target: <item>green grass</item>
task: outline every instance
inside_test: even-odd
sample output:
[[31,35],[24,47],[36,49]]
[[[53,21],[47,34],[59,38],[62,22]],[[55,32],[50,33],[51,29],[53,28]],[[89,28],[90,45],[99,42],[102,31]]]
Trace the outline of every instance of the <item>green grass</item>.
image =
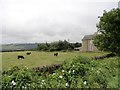
[[2,71],[2,53],[0,53],[0,71]]
[[[27,67],[30,68],[38,66],[48,65],[53,64],[60,63],[64,61],[70,61],[74,58],[80,55],[83,56],[92,57],[90,56],[95,56],[100,55],[105,53],[102,52],[98,53],[94,53],[90,52],[88,53],[72,52],[59,52],[58,58],[57,56],[56,58],[53,54],[55,53],[53,52],[45,52],[31,51],[33,53],[30,55],[26,55],[26,52],[28,51],[23,51],[21,52],[4,52],[0,53],[1,55],[2,53],[2,68],[3,72],[5,70],[7,70],[13,67],[14,66],[20,66],[22,65]],[[26,58],[24,59],[18,59],[17,57],[18,55],[22,55]]]

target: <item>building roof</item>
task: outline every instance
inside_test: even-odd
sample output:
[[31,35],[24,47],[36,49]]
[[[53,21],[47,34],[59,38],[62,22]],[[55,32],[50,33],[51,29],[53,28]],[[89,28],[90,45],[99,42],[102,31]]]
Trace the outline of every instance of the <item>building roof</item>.
[[93,37],[93,35],[85,35],[82,40],[91,40]]

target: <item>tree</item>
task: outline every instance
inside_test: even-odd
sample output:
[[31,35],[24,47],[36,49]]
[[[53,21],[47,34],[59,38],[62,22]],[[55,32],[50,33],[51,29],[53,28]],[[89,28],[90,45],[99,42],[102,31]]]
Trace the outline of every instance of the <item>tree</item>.
[[118,55],[120,55],[120,10],[118,7],[117,9],[113,9],[110,11],[109,12],[105,11],[104,10],[103,16],[99,17],[100,19],[100,20],[97,26],[98,32],[99,34],[98,35],[94,37],[94,42],[93,42],[98,49],[105,51],[109,51],[114,53]]
[[48,46],[46,44],[42,43],[40,45],[39,43],[37,49],[40,50],[44,51],[47,50],[48,50]]
[[74,42],[74,47],[81,47],[83,45],[81,43],[77,42],[75,44]]
[[57,51],[61,51],[64,47],[64,42],[60,40],[59,41],[57,44]]
[[68,49],[69,41],[68,43],[65,39],[64,41],[59,40],[59,42],[57,44],[57,50],[59,51],[63,50],[67,50]]

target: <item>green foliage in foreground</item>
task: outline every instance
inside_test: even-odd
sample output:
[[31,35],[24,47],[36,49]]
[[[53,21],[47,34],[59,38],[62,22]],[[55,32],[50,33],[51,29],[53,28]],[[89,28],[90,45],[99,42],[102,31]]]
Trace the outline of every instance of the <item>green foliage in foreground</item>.
[[52,74],[46,73],[36,72],[31,70],[26,67],[13,67],[11,70],[5,71],[2,73],[2,88],[5,89],[23,89],[43,88],[103,88],[118,88],[118,57],[114,58],[106,59],[98,61],[94,61],[89,59],[90,58],[79,57],[74,59],[72,59],[74,60],[68,63],[64,62],[64,63],[59,69],[54,71]]

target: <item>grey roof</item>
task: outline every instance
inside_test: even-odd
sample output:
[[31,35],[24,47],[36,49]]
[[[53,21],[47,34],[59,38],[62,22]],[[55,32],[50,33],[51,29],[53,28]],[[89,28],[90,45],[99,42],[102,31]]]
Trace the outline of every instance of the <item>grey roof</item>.
[[89,40],[93,38],[93,35],[85,35],[82,40]]

